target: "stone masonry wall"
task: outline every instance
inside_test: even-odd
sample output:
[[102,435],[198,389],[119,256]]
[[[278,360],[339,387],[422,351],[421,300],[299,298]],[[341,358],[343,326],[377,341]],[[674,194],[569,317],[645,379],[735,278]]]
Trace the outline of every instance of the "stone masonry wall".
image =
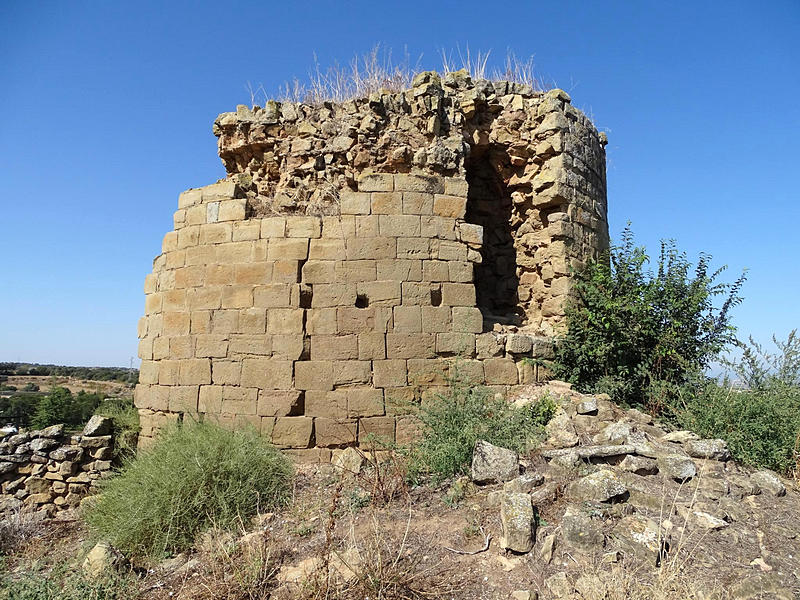
[[535,377],[531,364],[519,358],[548,356],[550,337],[563,323],[563,304],[571,288],[572,272],[608,246],[603,138],[560,90],[539,94],[519,84],[474,82],[464,73],[440,77],[431,73],[418,75],[411,90],[336,105],[270,104],[220,115],[214,127],[229,177],[216,184],[182,193],[171,231],[145,283],[146,309],[139,325],[141,368],[136,397],[142,424],[140,443],[146,446],[165,424],[182,419],[207,419],[232,427],[250,425],[290,452],[309,459],[330,459],[331,449],[361,443],[372,433],[404,444],[417,431],[409,407],[437,390],[453,372],[503,393]]
[[418,74],[409,90],[393,93],[377,93],[338,104],[328,102],[320,105],[268,102],[263,108],[239,106],[236,112],[222,113],[213,124],[220,156],[228,172],[228,179],[237,182],[247,198],[247,216],[278,214],[339,215],[341,193],[355,189],[359,178],[367,172],[428,174],[466,179],[470,185],[470,205],[466,220],[486,227],[483,266],[477,270],[479,303],[484,317],[498,323],[516,325],[551,336],[563,321],[563,303],[572,283],[570,273],[608,247],[604,134],[598,133],[589,119],[571,105],[569,94],[557,89],[542,93],[518,83],[472,79],[464,70],[440,76],[432,71]]
[[111,421],[102,417],[93,417],[80,436],[66,433],[63,425],[55,425],[44,429],[18,433],[0,438],[0,512],[20,509],[44,511],[50,516],[58,511],[77,507],[86,495],[93,492],[99,480],[111,474],[113,451]]

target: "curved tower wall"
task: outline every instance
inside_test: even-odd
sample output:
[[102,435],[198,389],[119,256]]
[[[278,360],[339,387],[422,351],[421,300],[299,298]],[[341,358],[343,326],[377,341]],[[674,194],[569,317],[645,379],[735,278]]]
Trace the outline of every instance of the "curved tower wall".
[[301,458],[327,460],[333,448],[362,443],[371,433],[403,444],[416,433],[412,406],[440,389],[453,374],[504,392],[535,377],[531,363],[519,359],[548,356],[551,336],[563,325],[565,299],[570,291],[573,271],[608,247],[603,137],[560,89],[538,94],[519,84],[473,82],[461,72],[442,78],[430,73],[419,75],[412,90],[334,105],[277,104],[220,115],[215,124],[220,154],[229,173],[223,182],[181,193],[174,231],[168,233],[145,283],[146,307],[139,325],[141,368],[136,394],[145,445],[165,424],[182,419],[210,419],[230,427],[251,426]]

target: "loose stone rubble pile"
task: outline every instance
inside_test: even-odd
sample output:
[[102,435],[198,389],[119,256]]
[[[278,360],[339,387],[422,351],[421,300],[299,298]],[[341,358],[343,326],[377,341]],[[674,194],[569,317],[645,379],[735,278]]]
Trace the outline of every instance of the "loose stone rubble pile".
[[604,139],[561,89],[541,93],[521,84],[472,80],[466,72],[446,74],[421,73],[409,90],[317,106],[273,102],[220,115],[213,126],[228,175],[225,181],[181,194],[174,224],[145,283],[145,315],[139,323],[141,374],[135,397],[142,421],[141,443],[146,445],[165,424],[185,418],[213,420],[229,427],[251,425],[304,460],[331,460],[331,449],[358,444],[370,433],[403,443],[415,429],[396,406],[420,401],[425,392],[442,384],[454,357],[463,358],[462,367],[476,383],[497,386],[499,392],[536,380],[536,367],[523,358],[547,358],[551,335],[562,322],[574,271],[608,247]]
[[0,440],[0,513],[10,510],[33,509],[45,512],[48,516],[52,516],[58,511],[77,507],[82,499],[94,490],[99,480],[111,474],[113,453],[112,420],[94,415],[79,436],[65,433],[63,425],[55,425],[44,429],[8,435]]
[[800,552],[800,524],[780,515],[798,513],[798,491],[771,471],[749,469],[732,461],[725,441],[717,439],[702,439],[688,431],[667,432],[638,410],[621,411],[603,395],[592,397],[573,392],[567,383],[551,382],[547,385],[518,389],[514,402],[525,404],[547,393],[560,399],[560,409],[547,428],[548,436],[542,447],[530,460],[518,460],[513,452],[480,441],[473,458],[472,480],[477,484],[496,483],[488,488],[488,504],[499,507],[502,530],[501,547],[513,553],[535,553],[537,562],[554,573],[544,581],[553,598],[605,598],[603,588],[609,581],[597,566],[631,561],[652,568],[691,552],[697,580],[707,582],[710,590],[725,583],[737,599],[772,598],[788,600],[800,591],[796,558]]

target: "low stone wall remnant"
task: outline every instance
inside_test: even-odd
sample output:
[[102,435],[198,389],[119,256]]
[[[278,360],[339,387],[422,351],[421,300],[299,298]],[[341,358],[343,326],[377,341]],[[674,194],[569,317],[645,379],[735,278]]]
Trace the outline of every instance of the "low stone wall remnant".
[[95,491],[99,481],[111,474],[113,451],[112,424],[111,419],[95,416],[88,422],[81,435],[65,434],[64,425],[56,425],[39,430],[8,435],[0,440],[0,513],[11,510],[30,510],[45,511],[49,517],[62,510],[76,508],[85,496]]

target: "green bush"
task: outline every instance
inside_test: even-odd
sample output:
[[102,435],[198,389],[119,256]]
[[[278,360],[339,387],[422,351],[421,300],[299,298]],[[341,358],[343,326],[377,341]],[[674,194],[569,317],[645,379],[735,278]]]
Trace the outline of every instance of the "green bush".
[[[703,371],[724,349],[735,341],[735,330],[730,321],[730,310],[741,302],[740,291],[745,279],[744,274],[732,283],[717,282],[725,267],[710,273],[710,257],[702,253],[694,270],[684,254],[678,251],[674,241],[662,241],[655,273],[647,269],[649,259],[644,248],[635,246],[632,231],[627,227],[623,232],[621,245],[612,248],[608,256],[587,266],[577,279],[574,298],[566,305],[567,331],[556,347],[554,374],[573,383],[585,391],[609,393],[618,403],[643,406],[655,414],[661,413],[674,399],[683,387],[702,378]],[[718,308],[713,301],[721,296],[722,302]]]
[[780,352],[774,354],[765,352],[760,346],[751,340],[749,345],[744,346],[741,359],[727,362],[737,380],[737,386],[727,377],[720,382],[712,381],[698,394],[678,404],[676,412],[680,424],[706,437],[718,437],[728,441],[733,456],[739,461],[759,467],[766,467],[785,473],[798,469],[800,446],[800,339],[794,330],[786,342],[775,341]]
[[231,432],[215,425],[206,423],[180,426],[164,433],[153,447],[128,463],[120,474],[108,480],[86,512],[86,520],[95,533],[128,555],[158,557],[183,550],[190,547],[196,535],[212,526],[230,530],[258,511],[274,507],[285,501],[293,470],[288,459],[253,431]]
[[14,423],[22,427],[28,427],[36,412],[40,400],[40,396],[29,394],[20,394],[5,398],[0,398],[0,425],[4,425],[8,422]]
[[462,380],[452,379],[446,393],[438,394],[419,409],[418,414],[422,427],[422,437],[412,450],[410,468],[412,477],[428,472],[438,480],[468,471],[476,441],[484,440],[496,445],[521,452],[535,445],[542,434],[544,426],[555,413],[555,403],[549,398],[518,408],[502,398],[496,398],[490,389],[472,385]]
[[55,387],[39,401],[36,411],[31,421],[33,427],[42,428],[61,423],[73,427],[81,426],[93,415],[95,410],[103,399],[102,394],[81,391],[75,396],[69,389],[62,387]]

